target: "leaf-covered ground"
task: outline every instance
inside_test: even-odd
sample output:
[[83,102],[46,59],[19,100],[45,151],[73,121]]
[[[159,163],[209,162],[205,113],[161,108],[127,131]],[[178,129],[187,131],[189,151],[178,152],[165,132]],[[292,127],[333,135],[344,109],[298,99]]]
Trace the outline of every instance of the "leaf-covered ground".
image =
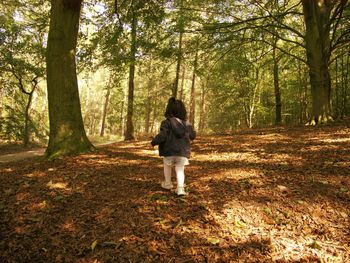
[[0,262],[272,262],[350,262],[350,128],[345,126],[334,127],[281,129],[268,129],[226,136],[200,136],[193,145],[193,157],[185,172],[189,196],[182,198],[160,188],[162,176],[162,161],[150,147],[148,141],[122,142],[107,146],[94,153],[47,162],[34,159],[0,165]]

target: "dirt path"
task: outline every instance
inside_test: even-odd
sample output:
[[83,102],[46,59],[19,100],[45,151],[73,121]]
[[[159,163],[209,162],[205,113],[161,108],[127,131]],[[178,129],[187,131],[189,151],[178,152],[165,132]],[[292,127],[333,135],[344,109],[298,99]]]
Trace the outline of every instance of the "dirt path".
[[[46,148],[37,148],[39,149],[34,149],[26,151],[17,152],[8,154],[0,155],[0,163],[16,162],[22,160],[36,157],[40,157],[44,155]],[[103,143],[95,144],[95,146],[99,148],[100,147],[107,146],[107,145],[115,143],[116,142],[107,142]]]

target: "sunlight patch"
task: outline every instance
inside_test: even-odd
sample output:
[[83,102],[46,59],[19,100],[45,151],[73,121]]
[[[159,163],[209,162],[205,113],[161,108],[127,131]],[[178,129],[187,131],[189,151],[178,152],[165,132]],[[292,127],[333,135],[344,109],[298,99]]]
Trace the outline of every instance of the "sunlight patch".
[[16,196],[16,201],[22,201],[27,199],[32,196],[31,195],[30,193],[29,193],[18,193]]
[[253,161],[251,160],[256,160],[258,159],[254,153],[231,152],[225,152],[221,153],[215,152],[210,153],[212,154],[196,154],[194,159],[200,161],[231,161],[246,160]]
[[47,203],[44,199],[44,201],[36,203],[33,203],[30,207],[29,209],[32,211],[35,210],[39,210],[43,209],[47,207]]
[[322,142],[330,143],[341,142],[350,142],[350,138],[338,138],[334,139],[325,139],[319,140]]
[[149,149],[151,150],[145,149],[141,149],[143,150],[139,150],[135,151],[136,153],[141,155],[142,156],[147,156],[147,157],[151,155],[151,156],[154,155],[158,156],[159,154],[159,153],[158,149]]
[[224,177],[232,179],[237,179],[235,180],[242,179],[253,178],[257,178],[261,173],[259,170],[249,169],[232,169],[228,170],[225,170],[225,171],[221,173]]
[[38,173],[33,173],[25,174],[24,176],[29,178],[40,177],[45,177],[46,175],[46,173],[40,172],[36,172]]
[[336,253],[336,249],[342,249],[346,254],[346,248],[341,244],[337,242],[325,241],[315,239],[311,236],[307,237],[300,236],[295,239],[288,237],[271,237],[271,241],[274,249],[272,255],[273,261],[302,261],[306,258],[301,257],[307,255],[312,255],[314,260],[319,259],[328,259],[323,262],[344,262],[344,255]]
[[51,179],[48,184],[47,182],[47,186],[51,189],[58,189],[71,190],[66,186],[69,184],[62,182],[53,183]]
[[62,226],[62,230],[63,229],[70,232],[76,232],[76,228],[74,222],[71,220],[66,221]]
[[1,171],[6,172],[8,172],[6,173],[13,172],[15,171],[11,168],[6,168]]

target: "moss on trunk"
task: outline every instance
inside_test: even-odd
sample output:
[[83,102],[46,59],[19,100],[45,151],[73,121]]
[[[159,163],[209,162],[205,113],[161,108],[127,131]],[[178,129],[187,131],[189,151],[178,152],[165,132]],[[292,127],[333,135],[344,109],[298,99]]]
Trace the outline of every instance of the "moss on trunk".
[[50,128],[49,143],[46,152],[46,156],[50,159],[62,155],[70,155],[90,151],[94,148],[87,138],[84,127],[82,117],[79,97],[75,58],[81,5],[82,0],[58,0],[52,2],[49,33],[48,38],[46,63],[47,61],[47,79],[48,99]]

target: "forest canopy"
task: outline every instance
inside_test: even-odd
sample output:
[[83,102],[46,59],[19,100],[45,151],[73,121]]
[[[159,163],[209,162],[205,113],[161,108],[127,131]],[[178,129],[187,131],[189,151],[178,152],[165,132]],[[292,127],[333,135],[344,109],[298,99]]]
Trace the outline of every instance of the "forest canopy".
[[[0,136],[1,140],[22,140],[25,145],[38,140],[47,143],[50,136],[48,155],[60,154],[63,148],[69,148],[65,153],[93,149],[87,137],[102,136],[130,139],[156,133],[163,118],[165,105],[171,95],[183,100],[188,110],[188,118],[200,133],[228,133],[241,129],[279,125],[320,124],[349,117],[350,111],[349,63],[350,9],[348,1],[316,0],[204,0],[153,0],[149,1],[133,0],[72,0],[41,1],[6,0],[0,2]],[[72,141],[79,141],[80,145],[71,147]]]

